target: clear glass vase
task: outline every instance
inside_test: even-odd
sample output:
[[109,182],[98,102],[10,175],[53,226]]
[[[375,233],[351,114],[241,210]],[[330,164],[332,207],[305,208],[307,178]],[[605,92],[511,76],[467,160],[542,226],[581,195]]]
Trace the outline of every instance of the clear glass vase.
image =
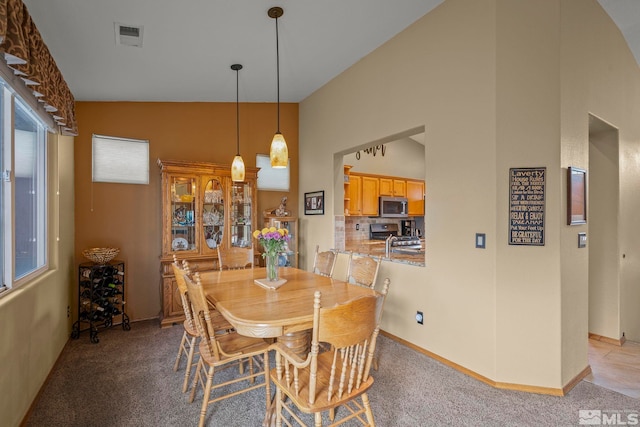
[[267,280],[272,281],[278,281],[279,278],[278,273],[278,254],[276,253],[271,254],[267,253],[265,258],[266,262]]

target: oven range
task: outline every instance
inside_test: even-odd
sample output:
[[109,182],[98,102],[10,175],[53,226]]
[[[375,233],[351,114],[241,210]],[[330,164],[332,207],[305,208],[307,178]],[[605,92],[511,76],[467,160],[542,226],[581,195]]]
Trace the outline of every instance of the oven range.
[[416,236],[400,236],[398,224],[392,223],[375,223],[370,225],[370,240],[382,240],[386,241],[389,236],[394,236],[395,238],[391,240],[390,244],[394,247],[398,247],[400,246],[407,249],[421,249],[422,245],[420,239]]

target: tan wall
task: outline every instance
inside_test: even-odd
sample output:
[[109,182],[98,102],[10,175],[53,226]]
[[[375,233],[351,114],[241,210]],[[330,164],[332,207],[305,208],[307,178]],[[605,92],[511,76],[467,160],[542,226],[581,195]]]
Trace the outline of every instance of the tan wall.
[[621,337],[620,322],[620,290],[618,236],[619,201],[618,134],[615,130],[590,136],[589,153],[589,169],[590,177],[588,190],[590,203],[588,220],[589,226],[589,332],[602,336],[617,339]]
[[[74,199],[73,138],[50,136],[49,143],[50,211],[49,219],[50,259],[50,271],[36,280],[12,290],[0,300],[0,388],[3,392],[0,401],[0,425],[7,426],[19,425],[47,377],[70,335],[72,319],[67,317],[67,308],[71,303],[75,289],[75,272],[73,256],[74,220],[73,209]],[[59,189],[59,198],[55,195]]]
[[[323,190],[334,192],[333,171],[340,170],[334,163],[334,154],[420,126],[425,126],[425,179],[427,186],[426,240],[428,244],[426,268],[383,262],[379,278],[390,277],[392,281],[382,329],[488,377],[495,377],[495,215],[496,211],[495,132],[495,9],[490,2],[473,2],[447,1],[303,101],[300,106],[301,168],[300,192]],[[302,218],[303,252],[311,253],[317,244],[324,248],[333,246],[333,217],[326,213],[322,216],[306,216]],[[474,249],[475,232],[485,232],[489,238],[487,250]],[[418,325],[414,319],[417,309],[425,313],[424,326]],[[334,212],[334,206],[326,206],[326,212]],[[333,203],[332,194],[324,198]],[[308,268],[313,259],[305,259]],[[331,107],[340,104],[340,110]]]
[[[564,205],[561,201],[559,156],[560,124],[559,26],[560,22],[560,7],[556,0],[515,2],[507,0],[497,0],[497,51],[496,160],[497,172],[496,237],[497,259],[496,294],[496,380],[501,382],[556,387],[560,386],[560,295],[560,217],[557,213]],[[545,222],[545,246],[508,246],[509,167],[546,167]]]
[[[133,320],[157,317],[161,308],[160,292],[161,212],[160,173],[155,161],[159,158],[230,163],[236,153],[236,103],[167,103],[79,102],[76,107],[79,130],[75,148],[76,166],[76,262],[83,262],[82,249],[96,246],[115,246],[121,249],[119,258],[126,262],[126,284],[127,312]],[[133,185],[91,182],[91,134],[96,134],[150,140],[150,185]],[[268,154],[271,139],[276,129],[276,108],[274,104],[240,103],[240,150],[247,167],[255,167],[256,153]],[[281,104],[281,130],[287,140],[291,162],[291,189],[289,193],[275,192],[258,192],[258,211],[278,206],[282,196],[289,196],[288,207],[297,214],[298,196],[298,104]]]
[[[300,192],[325,189],[328,203],[336,203],[342,155],[354,147],[423,125],[425,129],[427,193],[425,223],[427,245],[426,268],[384,262],[379,275],[393,280],[382,326],[387,331],[498,382],[559,389],[587,367],[588,251],[577,249],[577,234],[589,226],[566,226],[566,166],[588,167],[588,112],[604,111],[625,127],[621,132],[621,197],[620,244],[628,254],[622,266],[621,283],[638,283],[638,265],[629,254],[638,247],[640,228],[632,223],[632,208],[637,212],[638,197],[630,198],[632,188],[638,188],[637,148],[640,127],[630,119],[638,116],[638,68],[615,26],[595,0],[492,1],[448,0],[300,103],[301,160]],[[547,167],[545,247],[508,246],[508,171],[510,167]],[[315,246],[332,247],[332,215],[302,217],[302,251],[310,254]],[[487,233],[487,250],[473,248],[475,232]],[[425,311],[425,326],[418,326],[414,319],[416,309]],[[628,295],[638,291],[630,284]],[[307,268],[312,260],[302,259]]]
[[[562,137],[561,165],[564,172],[567,166],[590,167],[589,151],[588,118],[590,113],[618,129],[619,199],[617,248],[611,249],[617,252],[618,273],[620,282],[620,297],[617,304],[620,311],[612,310],[608,313],[609,319],[620,319],[621,330],[632,340],[640,340],[640,314],[636,306],[640,298],[640,266],[638,250],[640,246],[640,228],[637,221],[637,213],[640,206],[638,191],[640,184],[639,152],[640,124],[637,119],[640,114],[640,76],[637,65],[620,32],[613,24],[609,17],[595,1],[565,0],[561,4],[562,112]],[[590,221],[588,216],[586,226],[563,226],[563,255],[562,294],[563,327],[562,334],[563,362],[563,380],[567,380],[578,367],[574,364],[586,362],[586,343],[575,343],[588,333],[589,313],[584,308],[593,297],[587,293],[591,278],[584,275],[592,267],[587,265],[593,259],[589,254],[594,245],[587,244],[587,251],[577,248],[577,232],[583,231],[590,235],[591,228],[599,225]],[[590,211],[595,204],[607,201],[592,199],[588,202]],[[590,184],[594,174],[587,178]]]

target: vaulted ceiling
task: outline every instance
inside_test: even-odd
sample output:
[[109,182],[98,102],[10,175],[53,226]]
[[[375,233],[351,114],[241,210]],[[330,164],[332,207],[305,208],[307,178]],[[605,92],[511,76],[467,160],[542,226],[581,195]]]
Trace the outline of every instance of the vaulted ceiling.
[[[281,6],[285,14],[278,19],[280,63],[280,94],[282,102],[299,102],[366,55],[439,5],[444,0],[283,0],[275,4],[246,0],[23,0],[77,100],[142,101],[204,101],[235,102],[235,72],[230,69],[231,64],[240,63],[244,67],[239,74],[240,102],[274,102],[276,98],[276,22],[266,14],[271,6]],[[640,0],[598,0],[622,31],[636,57],[640,59]],[[117,43],[116,24],[142,27],[142,47],[132,47]]]

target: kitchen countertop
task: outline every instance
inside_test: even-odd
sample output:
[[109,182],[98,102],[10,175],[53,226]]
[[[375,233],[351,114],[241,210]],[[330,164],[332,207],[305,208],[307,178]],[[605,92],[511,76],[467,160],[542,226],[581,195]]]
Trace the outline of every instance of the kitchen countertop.
[[[345,245],[345,253],[351,252],[357,255],[381,257],[383,261],[403,263],[419,266],[425,266],[425,252],[413,254],[391,252],[388,259],[385,256],[385,242],[381,240],[359,240],[357,241],[347,241]],[[423,249],[425,248],[424,239],[421,239]]]

